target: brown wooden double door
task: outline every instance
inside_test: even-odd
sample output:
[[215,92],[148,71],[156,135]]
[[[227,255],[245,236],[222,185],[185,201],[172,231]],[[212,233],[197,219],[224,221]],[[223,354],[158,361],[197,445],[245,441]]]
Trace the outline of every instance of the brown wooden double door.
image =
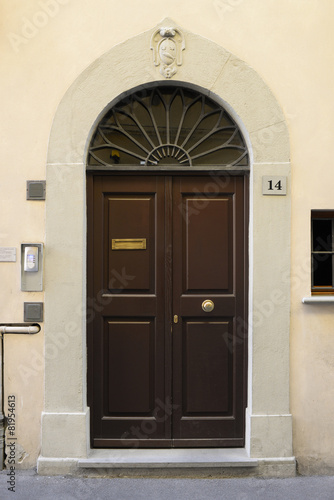
[[[234,176],[144,175],[91,175],[88,179],[88,389],[91,412],[91,434],[93,447],[222,447],[243,446],[246,392],[246,339],[247,243],[245,178]],[[204,300],[212,300],[214,307],[210,313],[202,309]]]

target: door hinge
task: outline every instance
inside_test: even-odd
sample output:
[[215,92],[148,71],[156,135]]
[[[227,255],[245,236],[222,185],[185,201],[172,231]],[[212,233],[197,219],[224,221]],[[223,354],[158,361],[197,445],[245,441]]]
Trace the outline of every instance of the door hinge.
[[179,315],[174,315],[174,323],[177,324],[179,319],[178,316]]

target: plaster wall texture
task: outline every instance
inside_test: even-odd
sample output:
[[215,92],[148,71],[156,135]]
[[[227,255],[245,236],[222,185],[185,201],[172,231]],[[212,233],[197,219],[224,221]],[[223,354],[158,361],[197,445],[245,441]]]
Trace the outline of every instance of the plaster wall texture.
[[[3,145],[1,167],[1,221],[0,246],[18,246],[25,241],[45,242],[45,206],[43,202],[26,202],[25,197],[25,181],[31,179],[55,179],[56,166],[45,167],[46,163],[57,163],[57,156],[47,159],[49,137],[54,115],[65,92],[86,67],[111,48],[122,51],[118,44],[140,33],[151,29],[167,15],[185,29],[209,39],[221,47],[221,69],[210,65],[211,52],[201,52],[200,43],[192,64],[197,66],[197,83],[220,95],[233,84],[239,63],[226,58],[226,50],[248,63],[272,90],[284,112],[284,117],[269,109],[272,128],[262,129],[261,115],[256,127],[249,132],[257,163],[269,163],[278,159],[288,168],[288,146],[274,140],[286,121],[289,130],[292,166],[291,199],[292,203],[291,288],[291,407],[293,415],[294,453],[306,472],[334,469],[332,419],[334,403],[326,388],[332,387],[334,375],[334,344],[332,336],[332,306],[308,306],[300,304],[302,297],[310,294],[310,209],[315,208],[333,208],[332,188],[334,176],[330,168],[331,134],[334,118],[331,82],[334,76],[332,25],[334,6],[331,0],[292,1],[287,0],[193,1],[148,1],[144,5],[133,0],[123,3],[100,0],[94,3],[77,0],[33,0],[27,4],[16,0],[4,0],[2,6],[1,89],[6,98],[1,104]],[[48,392],[44,403],[43,386],[55,382],[61,389],[69,380],[43,380],[43,330],[38,336],[26,337],[7,336],[5,340],[5,395],[16,394],[18,398],[18,437],[25,454],[21,466],[27,468],[35,466],[40,450],[40,411],[56,406],[60,412],[69,409],[68,392],[64,399]],[[20,293],[20,264],[1,262],[1,322],[23,322],[23,301],[43,301],[44,293]],[[68,196],[74,196],[80,207],[84,205],[83,193],[75,190],[75,176],[82,176],[82,153],[86,145],[64,131],[64,135],[59,137],[59,148],[70,139],[66,163],[78,163],[68,179],[72,189]],[[282,294],[288,300],[287,269],[279,269],[277,242],[267,237],[263,251],[253,254],[254,264],[265,259],[265,272],[282,273]],[[266,225],[280,224],[282,239],[280,248],[284,247],[284,222],[289,216],[289,206],[280,207],[281,200],[275,199],[253,230],[265,232]],[[280,330],[275,345],[266,344],[265,330],[271,318],[264,318],[264,323],[258,331],[259,347],[253,354],[262,360],[264,375],[270,363],[270,353],[280,348]],[[268,387],[259,372],[254,380],[253,408],[261,416],[261,393],[267,395]],[[147,50],[147,63],[138,76],[138,84],[161,78]],[[73,401],[77,414],[87,412],[82,403],[83,382],[73,379]],[[252,76],[247,75],[246,81],[238,80],[245,90],[245,101],[251,115],[258,98],[251,93]],[[110,76],[116,98],[120,81],[119,93],[124,91],[124,69],[119,63]],[[71,248],[71,273],[85,264],[78,248]],[[123,55],[124,67],[136,64],[137,54],[135,48]],[[82,118],[86,133],[96,117],[89,114],[89,107],[85,107]],[[272,290],[266,288],[254,291],[253,301],[263,302]],[[281,394],[273,379],[274,393],[284,408],[288,408],[287,394]],[[187,77],[188,59],[184,51],[184,63],[176,77]],[[84,373],[84,357],[72,361],[81,366],[74,372]],[[83,226],[73,228],[78,239],[84,239]],[[276,367],[281,376],[287,373],[286,355],[283,365]],[[55,271],[49,265],[45,277],[45,287]],[[88,104],[91,96],[87,85],[81,98]],[[71,350],[58,348],[60,359],[70,355]],[[68,346],[74,346],[74,327],[68,337]],[[275,304],[274,316],[279,316],[283,302]],[[71,104],[78,107],[82,101],[77,93]],[[44,257],[52,263],[52,244]],[[260,181],[254,164],[254,187]],[[128,85],[132,87],[137,78],[134,73]],[[107,104],[101,92],[101,110]],[[232,107],[238,108],[241,103],[229,102]],[[68,281],[64,286],[81,287]],[[80,313],[75,326],[81,328]],[[244,126],[248,125],[244,106]],[[49,309],[49,324],[54,320]],[[59,228],[59,238],[66,237]],[[57,200],[51,200],[57,211]],[[276,259],[267,257],[271,251]]]

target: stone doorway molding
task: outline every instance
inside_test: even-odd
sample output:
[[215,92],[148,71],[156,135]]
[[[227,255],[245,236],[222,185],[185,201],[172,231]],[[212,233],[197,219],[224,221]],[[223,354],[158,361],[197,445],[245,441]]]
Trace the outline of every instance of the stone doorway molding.
[[[292,420],[289,408],[289,336],[290,280],[282,280],[282,276],[289,276],[290,264],[290,173],[288,132],[283,112],[271,91],[258,74],[245,63],[215,43],[181,28],[170,19],[164,19],[159,25],[116,46],[96,60],[76,79],[59,104],[51,130],[46,170],[47,187],[46,206],[45,307],[45,404],[42,416],[42,446],[37,468],[40,474],[78,473],[80,467],[132,466],[139,467],[139,462],[146,468],[149,461],[156,467],[175,461],[174,467],[212,467],[249,465],[258,475],[267,469],[282,474],[294,474],[295,462],[292,451]],[[132,457],[130,461],[117,450],[104,450],[100,453],[90,450],[89,427],[89,409],[86,402],[86,161],[88,144],[100,117],[115,99],[133,89],[154,82],[166,82],[166,78],[152,62],[151,37],[160,28],[173,28],[184,37],[185,48],[182,52],[182,64],[177,65],[177,73],[170,77],[181,84],[205,92],[224,107],[237,123],[246,139],[251,158],[250,187],[249,256],[249,325],[248,406],[246,418],[246,447],[229,455],[227,450],[218,450],[202,459],[203,453],[188,455],[186,464],[176,458],[164,456],[163,450],[151,451],[150,459]],[[287,196],[262,196],[262,179],[263,175],[282,175],[287,177]]]

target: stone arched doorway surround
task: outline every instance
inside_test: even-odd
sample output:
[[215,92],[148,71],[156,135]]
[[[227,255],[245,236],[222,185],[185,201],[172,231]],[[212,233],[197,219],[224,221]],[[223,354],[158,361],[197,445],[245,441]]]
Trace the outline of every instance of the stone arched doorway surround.
[[[251,156],[249,246],[249,324],[248,403],[246,422],[246,448],[240,456],[257,458],[259,464],[281,465],[281,471],[294,470],[294,461],[292,454],[292,420],[289,411],[289,282],[282,281],[282,276],[288,276],[290,263],[290,174],[288,133],[283,113],[273,94],[257,73],[242,61],[214,43],[195,34],[183,30],[186,48],[183,54],[183,64],[179,66],[173,79],[207,93],[224,106],[238,124],[246,139]],[[37,469],[43,474],[55,474],[72,471],[89,456],[89,410],[86,403],[86,227],[85,178],[87,147],[96,122],[112,101],[130,89],[157,81],[166,81],[152,61],[150,38],[157,27],[116,46],[89,66],[76,80],[65,94],[59,106],[52,126],[47,163],[45,290],[45,406],[42,418],[42,447]],[[262,196],[262,179],[263,175],[287,175],[287,196]],[[175,22],[166,18],[159,26],[175,27]],[[59,344],[56,357],[50,345]]]

